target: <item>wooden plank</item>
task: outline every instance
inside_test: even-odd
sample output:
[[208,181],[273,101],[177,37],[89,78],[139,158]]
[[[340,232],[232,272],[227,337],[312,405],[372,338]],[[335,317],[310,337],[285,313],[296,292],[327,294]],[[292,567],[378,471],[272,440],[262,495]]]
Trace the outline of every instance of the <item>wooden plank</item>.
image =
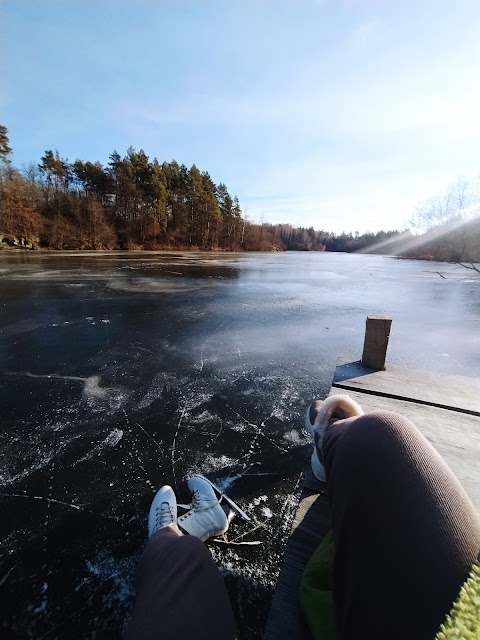
[[330,529],[330,517],[327,497],[323,492],[326,484],[318,482],[309,469],[306,477],[305,484],[295,516],[290,537],[286,546],[277,583],[264,633],[263,640],[311,640],[311,635],[300,610],[298,599],[299,584],[305,567],[314,551]]
[[425,371],[406,369],[391,365],[384,371],[376,371],[363,367],[357,362],[344,362],[340,361],[336,369],[333,384],[335,388],[362,392],[367,394],[431,405],[440,408],[448,409],[472,415],[480,416],[480,380],[463,376],[445,375],[440,375]]
[[[411,420],[441,455],[455,474],[476,507],[480,512],[480,418],[447,410],[409,402],[349,391],[348,395],[362,406],[365,412],[384,410],[397,412]],[[330,395],[338,393],[338,389],[332,388]]]
[[366,327],[362,360],[363,366],[378,370],[384,370],[385,366],[386,356],[391,328],[392,320],[389,316],[373,315],[368,315],[366,322]]

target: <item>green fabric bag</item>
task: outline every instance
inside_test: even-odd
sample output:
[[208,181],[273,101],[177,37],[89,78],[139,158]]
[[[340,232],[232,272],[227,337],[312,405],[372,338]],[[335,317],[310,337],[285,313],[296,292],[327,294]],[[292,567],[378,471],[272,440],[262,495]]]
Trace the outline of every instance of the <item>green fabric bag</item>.
[[[330,531],[314,553],[305,569],[300,583],[299,592],[300,607],[304,615],[311,633],[314,640],[336,640],[333,598],[333,574],[334,546],[333,533]],[[473,566],[470,574],[463,586],[456,601],[436,635],[434,640],[477,640],[480,636],[480,565],[477,561]]]
[[304,615],[314,640],[335,640],[336,635],[333,599],[333,573],[334,545],[333,532],[330,531],[315,551],[305,569],[300,583],[299,592],[300,607]]
[[473,566],[469,576],[462,588],[458,597],[445,621],[441,626],[436,636],[436,640],[478,640],[480,637],[480,565],[477,561]]

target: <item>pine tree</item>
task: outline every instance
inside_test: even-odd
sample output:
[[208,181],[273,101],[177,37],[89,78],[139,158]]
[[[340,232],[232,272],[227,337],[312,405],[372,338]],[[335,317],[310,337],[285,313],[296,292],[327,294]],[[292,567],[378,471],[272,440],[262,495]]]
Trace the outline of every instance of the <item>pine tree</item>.
[[7,127],[3,125],[0,125],[0,161],[6,164],[10,164],[9,156],[12,152],[12,149],[9,144],[9,140]]

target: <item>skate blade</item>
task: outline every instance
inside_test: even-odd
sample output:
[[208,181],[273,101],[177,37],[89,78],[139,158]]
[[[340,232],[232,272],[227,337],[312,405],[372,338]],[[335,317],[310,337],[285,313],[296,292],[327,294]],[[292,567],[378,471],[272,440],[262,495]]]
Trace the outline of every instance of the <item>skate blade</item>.
[[230,498],[224,493],[213,483],[209,479],[199,473],[198,475],[207,481],[212,487],[230,506],[230,507],[244,519],[249,522],[252,521],[250,517]]

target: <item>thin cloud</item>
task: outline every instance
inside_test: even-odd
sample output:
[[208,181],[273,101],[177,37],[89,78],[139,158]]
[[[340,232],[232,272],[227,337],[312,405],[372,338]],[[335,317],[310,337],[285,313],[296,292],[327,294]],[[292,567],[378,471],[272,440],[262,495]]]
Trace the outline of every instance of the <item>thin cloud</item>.
[[360,50],[365,50],[370,43],[379,33],[383,27],[382,21],[378,20],[373,20],[362,24],[355,29],[353,33],[353,44],[355,49]]

